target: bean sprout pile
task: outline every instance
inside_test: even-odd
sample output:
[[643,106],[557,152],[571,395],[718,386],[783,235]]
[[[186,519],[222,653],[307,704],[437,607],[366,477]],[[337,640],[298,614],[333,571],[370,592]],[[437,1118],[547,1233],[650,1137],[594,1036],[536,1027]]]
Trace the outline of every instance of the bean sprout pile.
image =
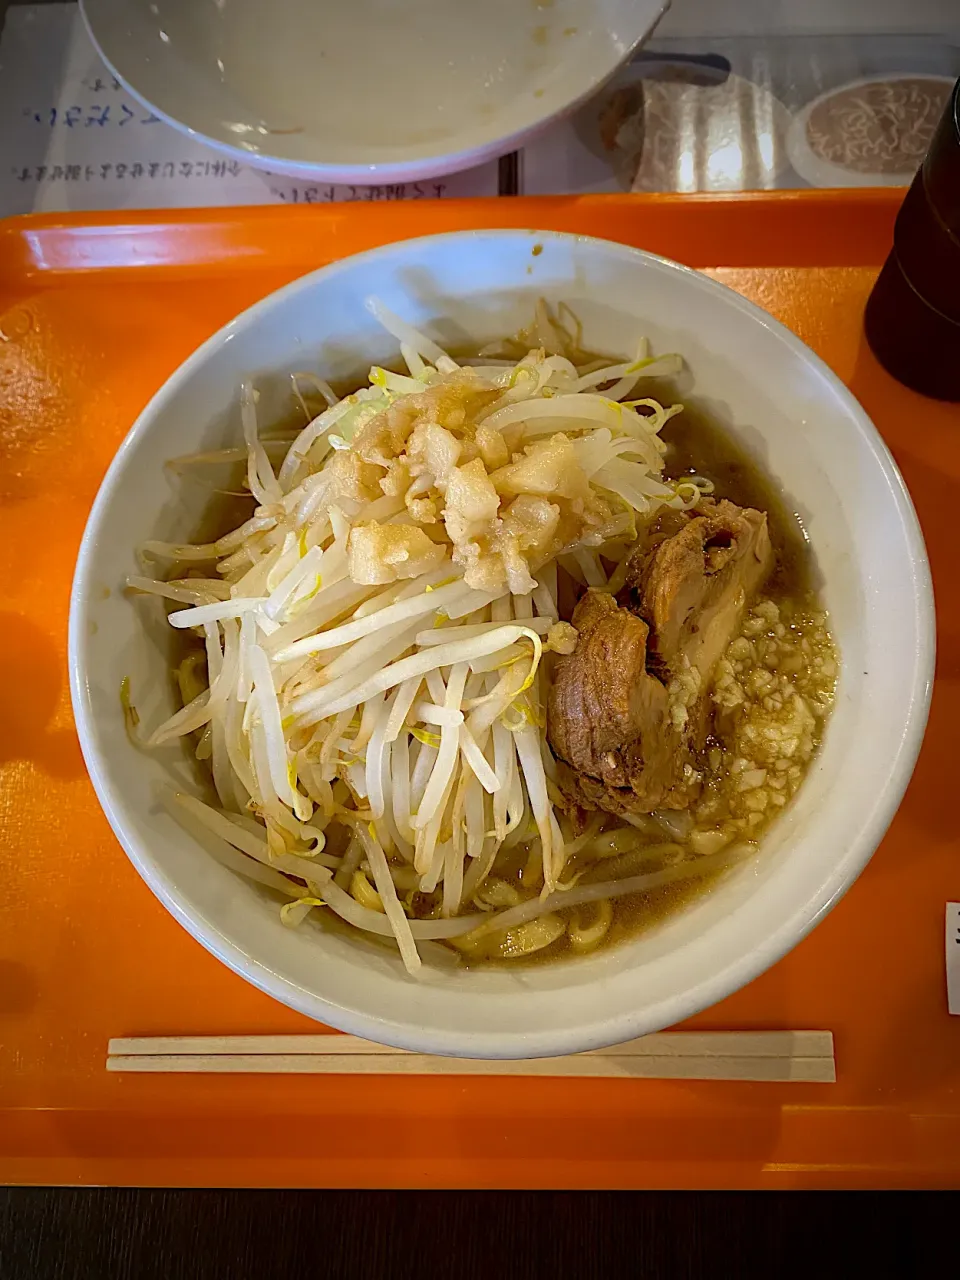
[[[368,386],[342,398],[314,377],[327,406],[300,431],[281,459],[260,434],[255,387],[244,383],[239,396],[248,488],[257,504],[251,517],[215,542],[183,545],[149,542],[140,547],[142,561],[167,570],[129,579],[129,588],[174,602],[169,624],[196,637],[196,647],[178,670],[185,705],[142,740],[150,747],[191,740],[213,779],[210,796],[176,793],[177,811],[186,823],[204,826],[229,866],[283,895],[282,918],[290,926],[322,908],[365,932],[394,941],[411,975],[440,942],[467,947],[476,936],[555,928],[555,908],[595,903],[705,871],[711,858],[621,880],[576,884],[580,876],[563,877],[567,861],[599,827],[575,834],[560,805],[543,716],[551,653],[571,653],[578,637],[558,607],[558,568],[581,584],[613,590],[638,524],[664,505],[685,509],[697,503],[704,482],[664,480],[661,428],[680,409],[635,396],[644,377],[678,372],[679,356],[652,358],[643,343],[633,359],[616,363],[578,358],[578,336],[542,304],[520,347],[513,338],[459,363],[374,299],[368,308],[399,343],[405,373],[371,368]],[[500,862],[524,842],[532,851],[525,898],[497,891]]]

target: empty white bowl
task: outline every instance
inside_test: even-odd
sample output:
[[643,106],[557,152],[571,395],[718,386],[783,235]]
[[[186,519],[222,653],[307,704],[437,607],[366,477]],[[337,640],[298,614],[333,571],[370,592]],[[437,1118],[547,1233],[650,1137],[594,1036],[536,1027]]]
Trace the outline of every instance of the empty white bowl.
[[[112,827],[143,878],[185,928],[240,975],[300,1011],[351,1032],[418,1051],[477,1057],[514,1057],[559,1054],[605,1045],[671,1025],[745,984],[784,954],[829,910],[862,870],[892,818],[912,770],[924,728],[933,671],[934,620],[928,566],[915,514],[896,468],[868,418],[835,376],[790,332],[741,297],[696,272],[626,247],[576,236],[488,230],[394,244],[326,267],[260,302],[204,344],[153,398],[123,444],[103,483],[82,542],[72,597],[69,658],[76,721],[90,774]],[[372,293],[444,344],[482,344],[528,324],[537,298],[568,302],[582,321],[588,349],[629,354],[644,333],[658,350],[683,352],[697,391],[781,484],[809,534],[843,661],[837,699],[823,746],[791,808],[770,830],[758,859],[733,871],[709,893],[631,943],[582,960],[528,968],[461,972],[427,968],[422,981],[407,978],[398,957],[311,920],[295,931],[281,925],[276,903],[213,859],[157,803],[158,787],[184,772],[184,757],[174,750],[152,755],[132,747],[124,732],[118,682],[128,674],[135,700],[150,725],[174,710],[165,648],[171,628],[122,591],[138,543],[152,537],[181,540],[195,533],[202,492],[195,484],[174,495],[163,471],[168,458],[240,439],[238,388],[242,377],[257,377],[264,423],[290,409],[288,371],[312,367],[328,378],[343,378],[397,353],[363,304]]]
[[173,125],[250,164],[293,176],[348,183],[409,181],[465,168],[508,151],[591,94],[650,32],[670,0],[376,0],[140,0],[80,0],[89,31],[104,60],[129,90]]

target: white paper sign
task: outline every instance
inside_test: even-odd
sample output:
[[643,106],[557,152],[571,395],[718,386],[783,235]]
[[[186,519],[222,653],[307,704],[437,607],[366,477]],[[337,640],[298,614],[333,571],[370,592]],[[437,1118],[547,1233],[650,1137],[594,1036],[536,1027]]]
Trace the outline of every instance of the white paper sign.
[[8,9],[0,43],[0,217],[26,212],[236,205],[486,196],[498,193],[498,165],[495,161],[465,172],[421,182],[355,187],[285,178],[248,167],[178,133],[129,96],[105,68],[88,37],[76,3],[41,5],[15,5]]
[[946,909],[946,918],[945,939],[948,1012],[953,1015],[960,1015],[960,903],[948,903]]

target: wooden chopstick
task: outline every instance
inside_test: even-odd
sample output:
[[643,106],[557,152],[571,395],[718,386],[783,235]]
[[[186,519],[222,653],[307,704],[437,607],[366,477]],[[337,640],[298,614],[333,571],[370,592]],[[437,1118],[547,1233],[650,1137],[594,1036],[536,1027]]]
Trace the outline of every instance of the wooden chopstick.
[[836,1078],[832,1033],[824,1031],[657,1033],[615,1046],[562,1057],[515,1060],[478,1060],[409,1053],[347,1035],[258,1036],[117,1038],[109,1041],[106,1067],[110,1072],[201,1073],[554,1076],[561,1077],[692,1079],[759,1081],[834,1082]]

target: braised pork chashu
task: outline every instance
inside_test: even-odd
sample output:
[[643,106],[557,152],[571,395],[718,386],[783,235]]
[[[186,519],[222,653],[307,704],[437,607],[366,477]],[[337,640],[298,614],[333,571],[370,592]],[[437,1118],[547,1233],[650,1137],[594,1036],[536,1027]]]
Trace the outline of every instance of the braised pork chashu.
[[662,513],[642,534],[628,562],[625,586],[615,599],[607,592],[590,590],[579,601],[571,619],[580,636],[574,654],[558,660],[548,706],[548,735],[559,764],[561,788],[574,806],[623,814],[687,808],[701,788],[698,761],[712,724],[711,681],[719,659],[739,627],[744,611],[768,575],[773,559],[766,514],[725,501],[703,500],[694,511]]

